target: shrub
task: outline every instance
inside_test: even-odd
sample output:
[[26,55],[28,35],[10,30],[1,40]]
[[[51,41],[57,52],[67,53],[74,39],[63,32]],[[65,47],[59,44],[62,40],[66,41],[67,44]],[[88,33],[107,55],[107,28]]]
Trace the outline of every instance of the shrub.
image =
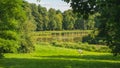
[[0,49],[0,58],[3,58],[4,57],[2,51],[1,47]]
[[59,42],[53,42],[52,45],[58,47],[70,48],[75,49],[80,49],[89,51],[100,52],[110,52],[110,51],[109,47],[108,47],[104,45],[90,45],[87,43],[83,43],[79,42],[81,43],[75,43],[67,42],[63,42],[57,43]]
[[27,38],[21,39],[21,45],[18,50],[19,52],[24,53],[29,53],[34,51],[35,49],[35,47],[29,38],[30,37],[25,37]]
[[8,40],[0,38],[0,47],[1,53],[11,53],[15,52],[13,53],[17,52],[17,50],[19,47],[19,42],[18,42],[14,40]]
[[93,44],[106,45],[105,40],[104,42],[104,38],[103,38],[98,35],[98,31],[95,30],[88,35],[83,37],[82,40],[83,43],[88,42],[86,43]]

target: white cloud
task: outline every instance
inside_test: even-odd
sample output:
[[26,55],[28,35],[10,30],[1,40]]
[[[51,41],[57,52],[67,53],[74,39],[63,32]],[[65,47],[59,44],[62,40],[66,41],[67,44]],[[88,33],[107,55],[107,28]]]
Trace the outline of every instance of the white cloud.
[[54,3],[42,3],[41,1],[40,5],[46,7],[47,9],[51,8],[55,8],[57,11],[58,9],[62,11],[62,12],[71,8],[69,6],[71,5],[68,4],[63,3],[63,4],[58,3],[52,4]]
[[33,3],[40,4],[42,6],[48,8],[46,9],[53,8],[57,10],[59,9],[60,10],[63,12],[64,11],[70,9],[70,5],[60,0],[41,0],[41,2],[37,2],[34,0],[26,0]]

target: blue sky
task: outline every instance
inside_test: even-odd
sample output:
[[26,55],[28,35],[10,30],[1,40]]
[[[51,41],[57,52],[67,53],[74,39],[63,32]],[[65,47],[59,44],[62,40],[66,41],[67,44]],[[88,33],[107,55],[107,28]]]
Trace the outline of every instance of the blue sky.
[[40,2],[36,2],[36,0],[25,0],[31,3],[41,4],[40,5],[42,6],[47,8],[47,9],[51,8],[55,8],[57,11],[58,9],[61,10],[62,12],[69,9],[70,9],[69,3],[68,5],[66,2],[65,2],[61,0],[41,0]]

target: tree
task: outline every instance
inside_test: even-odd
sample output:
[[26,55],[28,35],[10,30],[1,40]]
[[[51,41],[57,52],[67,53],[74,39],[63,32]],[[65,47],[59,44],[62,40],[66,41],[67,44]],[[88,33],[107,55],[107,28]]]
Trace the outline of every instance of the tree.
[[[87,29],[92,30],[98,28],[97,27],[98,26],[99,28],[99,24],[95,21],[95,17],[99,16],[99,13],[95,13],[95,14],[89,16],[87,25]],[[96,24],[97,26],[95,26]],[[96,28],[95,28],[95,27],[96,27]]]
[[[38,10],[40,17],[40,22],[42,23],[39,23],[40,29],[43,30],[47,30],[48,28],[48,24],[49,20],[47,10],[46,8],[39,5],[38,6]],[[39,28],[39,27],[38,26],[38,28]]]
[[62,30],[62,26],[63,18],[62,13],[58,11],[55,17],[56,22],[57,26],[56,30]]
[[21,27],[21,46],[18,50],[20,51],[18,52],[31,52],[35,50],[31,37],[31,31],[32,33],[35,29],[36,31],[36,26],[35,21],[32,15],[32,11],[30,7],[31,7],[29,3],[25,1],[23,1],[22,7],[25,13],[26,19],[25,20],[20,27]]
[[43,30],[48,30],[48,29],[49,17],[48,16],[44,16],[44,18],[43,23],[44,21],[43,26]]
[[56,10],[51,8],[50,8],[48,12],[49,12],[49,16],[48,14],[49,18],[49,23],[47,24],[49,24],[48,28],[50,29],[48,30],[56,30],[57,26],[57,21],[55,19],[56,14]]
[[75,17],[71,10],[68,10],[64,12],[63,15],[63,29],[67,30],[71,30],[74,29]]
[[32,43],[31,42],[29,34],[32,30],[33,32],[35,28],[36,30],[36,27],[34,23],[33,16],[32,16],[30,7],[28,3],[22,0],[11,0],[13,1],[7,0],[0,0],[0,7],[1,5],[0,10],[0,54],[3,53],[8,53],[23,52],[30,52],[35,49],[34,48],[34,47]]
[[84,21],[82,18],[77,18],[76,22],[75,20],[74,28],[78,30],[78,29],[83,30],[84,28],[84,24],[85,26]]
[[0,7],[1,5],[0,10],[0,51],[1,51],[0,53],[4,53],[9,52],[13,53],[14,52],[18,52],[18,48],[22,46],[20,46],[21,42],[20,44],[21,35],[20,32],[21,34],[21,29],[20,27],[22,23],[23,21],[24,23],[25,18],[24,11],[22,9],[22,0],[12,0],[14,1],[6,0],[0,0]]
[[37,27],[36,30],[38,31],[43,30],[43,19],[42,14],[39,13],[41,12],[39,12],[41,8],[39,5],[39,7],[35,4],[31,3],[33,4],[30,4],[32,12],[32,16],[33,16]]
[[107,44],[112,50],[112,54],[113,52],[114,56],[118,56],[116,55],[120,54],[120,38],[119,40],[120,36],[120,26],[119,22],[120,24],[120,18],[119,20],[120,16],[120,12],[119,14],[120,10],[120,0],[63,0],[67,2],[71,2],[71,5],[75,13],[76,11],[78,14],[82,14],[84,18],[86,18],[87,19],[89,15],[95,13],[95,12],[99,12],[100,13],[100,17],[99,17],[101,20],[102,21],[101,26],[99,29],[101,35],[105,38],[104,41],[105,39]]

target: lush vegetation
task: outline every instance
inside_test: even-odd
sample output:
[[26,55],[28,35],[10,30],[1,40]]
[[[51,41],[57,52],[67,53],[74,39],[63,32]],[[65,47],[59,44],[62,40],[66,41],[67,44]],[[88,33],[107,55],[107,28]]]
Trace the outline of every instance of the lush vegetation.
[[[119,57],[120,51],[120,26],[119,24],[120,20],[120,16],[119,11],[120,13],[120,7],[119,0],[63,0],[65,1],[69,3],[69,1],[73,10],[67,10],[63,12],[62,11],[51,8],[48,10],[40,5],[32,4],[34,3],[29,3],[24,0],[0,0],[0,68],[116,68],[120,67],[120,55]],[[50,42],[48,43],[43,43],[39,40],[47,40],[47,37]],[[111,51],[116,57],[112,57]],[[72,42],[76,40],[77,39],[76,44]],[[82,50],[82,52],[81,53],[77,50]],[[105,45],[109,45],[110,49]],[[73,12],[77,12],[78,13],[73,13]],[[66,42],[66,40],[68,41],[70,42]]]
[[97,13],[101,14],[97,17],[99,20],[100,23],[101,21],[101,24],[99,28],[100,35],[99,36],[103,37],[103,38],[112,50],[112,51],[115,57],[116,56],[120,54],[120,36],[119,32],[120,34],[120,30],[119,26],[120,28],[119,22],[120,24],[120,12],[119,14],[120,10],[120,3],[119,5],[120,1],[118,0],[63,0],[69,3],[70,2],[72,3],[70,3],[72,7],[74,12],[77,12],[77,14],[82,16],[84,19],[88,19],[91,14]]
[[83,43],[81,42],[77,43],[65,42],[53,42],[51,43],[53,46],[67,48],[76,49],[80,49],[93,52],[109,52],[110,54],[111,50],[107,47],[109,46],[101,45],[92,45],[91,43],[91,45],[87,43]]
[[[21,2],[21,0],[13,1],[7,1],[9,0],[3,1],[5,0],[0,0],[0,7],[1,5],[0,12],[0,53],[7,52],[17,52],[17,49],[21,46],[18,44],[22,44],[20,42],[21,34],[20,36],[21,27],[19,27],[22,23],[23,20],[24,22],[24,13],[21,7],[22,0]],[[14,3],[16,4],[13,4]],[[7,6],[9,7],[6,7]]]
[[93,52],[83,51],[83,54],[79,54],[77,50],[75,49],[69,49],[65,48],[55,47],[48,45],[36,45],[36,51],[32,53],[24,54],[5,54],[5,58],[1,59],[0,60],[0,68],[118,68],[120,65],[120,56],[114,57],[109,53],[103,53]]
[[34,4],[30,3],[27,2],[22,0],[15,1],[11,1],[5,0],[7,1],[1,0],[0,3],[1,8],[0,13],[0,56],[2,56],[2,53],[14,53],[25,52],[31,52],[35,50],[33,45],[34,43],[35,42],[31,41],[35,39],[31,38],[31,32],[35,31],[50,30],[66,30],[87,29],[93,29],[95,28],[94,26],[95,24],[94,19],[93,21],[95,15],[91,15],[90,20],[85,21],[85,20],[73,13],[72,10],[68,10],[64,12],[63,13],[59,10],[52,9],[52,8],[47,11],[47,9],[46,8],[39,5]]
[[[31,26],[32,22],[28,22],[33,20],[31,19],[30,21],[29,18],[27,15],[27,11],[26,13],[24,9],[25,9],[25,8],[22,0],[12,0],[14,1],[6,0],[0,0],[0,7],[1,5],[0,10],[0,56],[2,52],[3,53],[11,53],[26,52],[30,52],[34,50],[34,46],[33,45],[31,41],[30,43],[30,41],[28,33],[30,33],[33,29],[34,31],[34,28],[30,28],[30,29],[27,27],[33,27]],[[31,25],[26,25],[29,24]]]
[[78,18],[77,14],[75,14],[71,11],[73,10],[67,10],[63,12],[59,11],[61,10],[56,10],[52,8],[51,7],[48,11],[45,7],[43,7],[40,5],[38,5],[31,3],[24,2],[25,6],[27,10],[24,11],[28,12],[30,12],[28,13],[32,15],[26,15],[29,16],[33,21],[31,22],[34,22],[36,26],[36,31],[56,30],[77,30],[81,29],[82,30],[87,30],[85,29],[91,30],[98,27],[95,25],[99,25],[95,22],[94,23],[94,19],[96,15],[98,15],[97,13],[93,15],[92,14],[89,18],[89,20],[85,20],[81,17],[79,16]]

